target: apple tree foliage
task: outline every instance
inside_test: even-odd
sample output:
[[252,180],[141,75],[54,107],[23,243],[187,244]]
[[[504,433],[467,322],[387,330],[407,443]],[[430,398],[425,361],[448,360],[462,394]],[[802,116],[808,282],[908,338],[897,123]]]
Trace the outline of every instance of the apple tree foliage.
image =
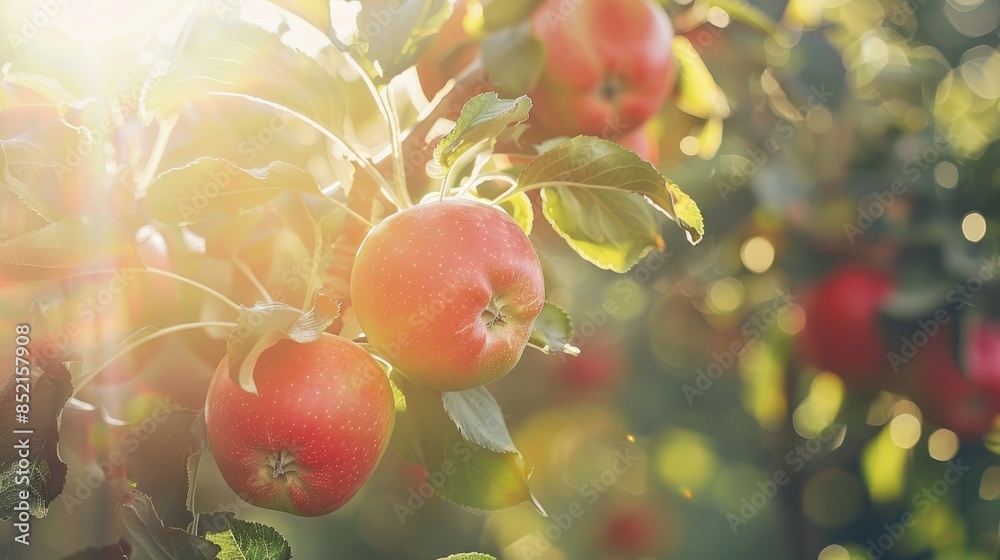
[[[0,90],[0,154],[4,185],[18,197],[20,229],[0,244],[0,282],[71,282],[126,271],[139,286],[164,277],[184,288],[183,301],[201,310],[202,321],[167,325],[135,325],[122,339],[35,360],[30,512],[40,518],[62,490],[68,471],[57,450],[61,410],[112,361],[145,343],[187,331],[213,329],[231,332],[226,346],[232,379],[253,393],[256,357],[280,339],[309,342],[329,332],[355,339],[359,334],[343,283],[367,226],[428,197],[466,197],[496,203],[530,234],[536,201],[543,217],[579,256],[602,269],[626,273],[651,251],[665,250],[661,221],[675,222],[693,245],[706,233],[698,205],[651,163],[611,141],[582,135],[535,144],[520,141],[533,104],[522,92],[538,71],[539,48],[522,30],[530,2],[484,1],[483,63],[503,89],[473,96],[459,83],[421,115],[401,101],[393,85],[412,66],[453,10],[446,0],[363,1],[354,36],[339,35],[321,2],[272,0],[295,20],[327,38],[324,46],[308,54],[283,41],[287,23],[268,30],[223,12],[183,20],[184,33],[156,67],[136,63],[127,76],[137,95],[107,130],[94,130],[91,119],[109,112],[107,101],[77,95],[42,74],[11,68],[18,88]],[[177,405],[156,414],[156,432],[127,454],[126,471],[135,489],[117,509],[129,536],[103,552],[142,550],[153,559],[288,559],[292,548],[274,529],[238,519],[231,512],[193,512],[191,495],[200,456],[207,450],[203,413]],[[419,387],[383,361],[396,393],[397,420],[391,446],[401,458],[433,470],[450,461],[459,469],[436,493],[443,499],[474,510],[500,509],[534,499],[530,491],[531,463],[515,448],[498,401],[484,388],[446,394]],[[678,105],[707,122],[720,121],[726,110],[713,82],[700,60],[681,46]],[[547,302],[528,345],[546,353],[572,353],[573,321],[562,308]],[[136,246],[136,231],[148,225],[175,241],[188,232],[205,240],[202,251],[172,243],[173,273],[154,267]],[[9,518],[17,501],[10,491],[14,456],[0,456],[0,514]],[[427,143],[425,134],[440,116],[461,107],[449,132]],[[124,159],[128,127],[138,127],[142,158]],[[14,423],[6,403],[0,407],[4,427]],[[0,404],[13,401],[10,383],[0,393]],[[302,144],[289,144],[287,131],[294,128]],[[452,559],[486,559],[486,554],[460,554]],[[212,143],[199,139],[210,134],[223,136]],[[103,553],[92,549],[72,558]]]

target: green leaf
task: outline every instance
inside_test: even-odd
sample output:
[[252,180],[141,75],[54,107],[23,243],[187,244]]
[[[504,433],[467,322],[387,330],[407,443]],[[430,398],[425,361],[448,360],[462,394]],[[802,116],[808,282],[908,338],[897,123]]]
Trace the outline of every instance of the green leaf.
[[[102,201],[85,187],[97,185],[97,176],[91,172],[83,154],[94,150],[92,135],[87,129],[70,125],[62,117],[63,108],[43,105],[21,105],[0,110],[0,183],[10,188],[25,205],[48,221],[53,221],[101,210]],[[87,179],[93,179],[92,185]]]
[[478,146],[484,146],[476,152],[491,151],[499,135],[506,129],[527,119],[531,106],[531,100],[525,96],[514,99],[500,99],[497,93],[491,92],[475,96],[465,104],[453,130],[443,137],[434,150],[434,159],[446,173],[465,154]]
[[678,83],[676,87],[676,106],[681,110],[693,116],[704,119],[715,117],[723,118],[728,116],[730,110],[725,95],[716,83],[713,77],[692,43],[685,36],[679,35],[674,38],[673,47],[674,56],[678,70]]
[[498,402],[483,386],[460,392],[442,392],[441,397],[445,410],[456,425],[464,438],[486,449],[503,453],[517,453]]
[[542,0],[480,0],[483,10],[483,16],[487,29],[494,30],[505,28],[523,22],[528,19],[535,8],[540,4]]
[[488,36],[483,42],[481,55],[484,67],[491,83],[500,94],[507,96],[523,95],[535,85],[544,68],[546,52],[546,44],[534,36],[530,21],[524,24],[500,30]]
[[95,215],[82,218],[66,219],[12,238],[0,243],[0,283],[6,281],[23,282],[58,279],[86,272],[144,266],[132,239],[111,218]]
[[273,528],[262,524],[233,518],[229,523],[228,529],[223,532],[209,532],[206,538],[222,548],[216,560],[288,560],[292,558],[290,544]]
[[601,268],[621,273],[627,272],[653,249],[661,251],[666,247],[659,233],[653,211],[642,197],[628,192],[555,187],[542,189],[541,193],[543,214],[556,231],[581,257]]
[[241,216],[253,208],[266,203],[285,192],[294,192],[322,196],[316,180],[304,170],[285,162],[273,162],[263,169],[243,169],[226,160],[213,158],[202,158],[184,167],[166,171],[154,180],[148,188],[146,199],[153,217],[168,224],[181,226],[195,223],[201,218],[216,213],[236,217]]
[[526,193],[517,193],[517,194],[503,201],[499,206],[519,225],[526,235],[530,235],[533,227],[534,217],[533,207],[530,199]]
[[572,320],[568,313],[561,307],[551,302],[545,302],[542,311],[535,320],[528,344],[547,354],[553,355],[563,352],[574,356],[579,354],[579,349],[569,344],[575,332]]
[[344,101],[335,80],[314,59],[286,45],[273,33],[249,23],[229,23],[221,26],[202,41],[193,42],[172,60],[171,66],[165,74],[152,80],[142,100],[144,110],[167,112],[178,110],[184,103],[203,100],[205,95],[228,95],[263,101],[290,109],[336,132],[341,131],[346,110]]
[[451,555],[445,558],[439,559],[440,560],[497,560],[496,558],[490,555],[479,553],[462,553],[460,554]]
[[321,1],[313,0],[268,0],[272,3],[286,10],[299,17],[326,35],[330,35],[332,27],[330,8],[330,2],[326,0]]
[[[392,440],[393,449],[405,460],[417,459],[432,473],[445,473],[444,481],[434,489],[438,496],[457,505],[478,510],[497,510],[533,499],[528,484],[532,468],[514,447],[496,402],[484,389],[446,395],[417,386],[394,371],[391,379],[405,396],[405,412],[397,413],[396,432]],[[446,410],[445,398],[449,404]]]
[[222,549],[219,546],[205,539],[178,529],[165,527],[159,518],[149,497],[138,491],[132,491],[120,507],[120,514],[123,525],[132,537],[132,541],[139,550],[143,551],[149,560],[215,560]]
[[315,307],[308,312],[280,302],[268,303],[260,303],[250,308],[243,307],[238,322],[238,326],[230,337],[227,344],[227,353],[229,373],[234,382],[238,383],[244,390],[256,394],[257,390],[253,378],[253,370],[260,355],[266,350],[281,340],[288,339],[301,343],[307,343],[319,339],[322,334],[340,315],[341,307],[339,302],[328,297],[322,293],[317,293]]
[[376,82],[384,84],[413,65],[420,55],[451,15],[453,10],[452,2],[445,0],[362,0],[357,22],[358,35],[354,43],[364,52],[364,58],[375,71],[373,78]]
[[[187,508],[192,475],[202,452],[207,448],[207,441],[204,412],[177,408],[159,411],[133,426],[134,433],[141,433],[145,436],[126,456],[126,465],[129,479],[135,483],[135,488],[149,496],[167,526],[186,527],[193,521],[193,514]],[[147,430],[148,426],[156,426],[152,431]]]
[[[698,243],[705,232],[701,214],[693,200],[682,192],[679,187],[660,174],[654,166],[634,153],[613,142],[586,136],[578,136],[556,146],[538,157],[522,171],[518,181],[520,188],[525,189],[535,186],[601,189],[616,191],[628,191],[642,196],[657,209],[680,226],[692,244]],[[663,244],[657,233],[654,238],[646,239],[649,248]],[[622,207],[624,203],[620,201],[608,200],[607,205]]]
[[[13,517],[26,500],[28,513],[40,519],[47,514],[49,504],[62,492],[66,480],[67,466],[60,458],[58,448],[60,415],[73,390],[69,372],[60,362],[46,365],[45,370],[32,372],[30,379],[30,409],[27,423],[17,422],[15,406],[17,394],[25,394],[24,389],[18,390],[15,376],[9,376],[0,394],[0,426],[6,426],[0,438],[0,520]],[[23,441],[27,439],[28,468],[21,470],[18,464]],[[32,434],[15,434],[14,430],[30,429]],[[21,499],[21,491],[28,491],[28,500]]]

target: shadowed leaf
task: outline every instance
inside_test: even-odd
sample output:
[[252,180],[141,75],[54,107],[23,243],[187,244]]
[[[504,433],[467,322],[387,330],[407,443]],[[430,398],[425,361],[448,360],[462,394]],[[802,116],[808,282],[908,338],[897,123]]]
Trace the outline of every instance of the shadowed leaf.
[[384,84],[414,64],[417,59],[450,16],[453,10],[452,3],[447,0],[361,0],[362,8],[357,21],[358,35],[355,42],[357,51],[362,52],[365,60],[363,64],[374,71],[373,79],[377,82]]
[[[58,454],[59,425],[61,412],[73,390],[70,374],[61,363],[51,363],[40,374],[37,370],[30,376],[30,392],[25,392],[17,377],[11,375],[0,393],[0,429],[4,430],[0,442],[1,457],[0,468],[0,519],[8,519],[15,514],[15,508],[21,508],[21,501],[26,501],[30,515],[41,518],[47,514],[49,504],[62,492],[66,479],[67,467]],[[15,405],[18,394],[30,394],[30,409],[27,423],[18,421]],[[24,450],[26,442],[29,465],[27,469],[19,468],[19,453]],[[21,500],[20,491],[26,491],[30,494],[27,500]],[[17,434],[14,430],[31,430],[31,434]]]
[[547,354],[557,354],[563,352],[572,355],[578,355],[580,350],[569,344],[574,334],[574,328],[572,320],[568,313],[561,307],[551,302],[545,302],[543,309],[535,320],[532,333],[527,343]]
[[[444,395],[415,385],[394,372],[391,379],[405,398],[404,412],[397,402],[397,420],[391,446],[406,461],[418,460],[430,472],[447,473],[441,485],[434,488],[438,496],[457,505],[478,510],[498,510],[533,499],[528,484],[532,468],[514,447],[496,402],[484,389]],[[446,410],[445,398],[450,404]]]
[[126,455],[126,465],[129,479],[135,483],[135,488],[150,497],[168,527],[187,527],[194,517],[187,507],[192,471],[207,445],[203,412],[178,408],[166,409],[161,407],[157,412],[129,428],[139,444]]
[[215,560],[221,550],[219,546],[203,538],[188,533],[179,529],[165,527],[157,515],[150,498],[141,492],[133,490],[119,508],[123,525],[129,533],[137,549],[142,550],[150,560]]

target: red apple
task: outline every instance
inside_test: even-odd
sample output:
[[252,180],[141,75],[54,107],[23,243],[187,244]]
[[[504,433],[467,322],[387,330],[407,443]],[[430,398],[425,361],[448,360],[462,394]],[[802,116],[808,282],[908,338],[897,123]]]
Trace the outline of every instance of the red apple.
[[647,504],[626,504],[616,508],[606,520],[602,536],[606,547],[615,553],[632,557],[657,553],[661,552],[668,539],[670,528],[665,514],[657,508]]
[[555,136],[586,134],[608,138],[618,136],[638,127],[659,110],[673,88],[674,77],[672,51],[673,27],[664,10],[649,0],[579,0],[573,3],[562,0],[545,0],[532,15],[533,34],[547,45],[545,66],[537,85],[528,93],[534,102],[532,116]]
[[611,340],[607,337],[596,337],[581,344],[581,354],[576,357],[566,357],[564,362],[558,370],[558,376],[564,387],[573,390],[587,392],[605,392],[613,389],[620,383],[627,373],[628,369],[627,359],[621,349],[620,342]]
[[225,480],[238,495],[254,505],[304,516],[320,516],[338,509],[354,496],[371,475],[387,447],[394,424],[394,401],[388,380],[381,366],[362,348],[346,339],[325,337],[309,344],[282,341],[262,353],[254,371],[258,395],[246,392],[231,380],[225,357],[214,375],[207,398],[206,419],[211,450]]
[[506,213],[487,204],[466,200],[451,199],[419,205],[392,215],[371,231],[359,250],[351,282],[352,300],[359,322],[375,349],[416,383],[440,391],[459,391],[486,384],[507,374],[519,360],[544,301],[543,274],[536,254],[526,235]]
[[459,0],[455,3],[452,15],[443,25],[415,65],[421,87],[427,99],[432,99],[447,84],[448,80],[457,76],[470,64],[475,60],[479,52],[478,42],[464,29],[463,20],[467,12],[467,0]]
[[916,378],[919,385],[919,400],[921,408],[932,422],[950,430],[964,438],[977,438],[992,427],[994,419],[1000,412],[1000,398],[977,382],[963,375],[950,342],[950,330],[946,329],[929,339],[928,344],[913,358],[907,372]]
[[839,375],[847,382],[859,387],[873,387],[890,370],[887,357],[888,353],[879,324],[879,313],[893,289],[893,282],[889,277],[876,269],[852,265],[840,268],[820,282],[802,304],[807,318],[798,341],[800,354],[809,363],[817,367],[830,370]]
[[987,318],[976,316],[970,321],[966,332],[963,357],[966,371],[973,382],[1000,397],[1000,324]]

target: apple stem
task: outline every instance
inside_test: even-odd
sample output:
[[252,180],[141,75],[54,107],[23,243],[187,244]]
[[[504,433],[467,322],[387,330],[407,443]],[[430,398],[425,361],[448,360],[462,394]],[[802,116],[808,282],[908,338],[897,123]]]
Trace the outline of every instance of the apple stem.
[[484,158],[477,163],[476,159],[488,148],[490,140],[486,139],[479,142],[458,157],[445,176],[439,195],[439,200],[443,200],[453,191],[459,188],[461,181],[460,172],[470,163],[474,163],[465,185],[456,196],[460,198],[466,194],[477,184],[476,180],[489,158]]
[[305,210],[307,216],[312,227],[314,236],[313,243],[312,265],[306,287],[306,294],[302,309],[307,311],[313,305],[314,301],[315,291],[314,286],[319,282],[320,264],[322,257],[323,243],[322,230],[318,222],[312,212],[304,196],[299,198]]
[[198,480],[198,476],[200,468],[200,456],[196,459],[194,459],[194,464],[191,473],[190,485],[187,498],[187,504],[188,510],[192,512],[193,518],[190,533],[194,535],[198,535],[198,527],[199,515],[195,508],[195,493]]
[[402,133],[394,96],[386,87],[381,92],[382,100],[385,106],[385,115],[389,125],[393,170],[393,178],[396,186],[397,204],[403,209],[413,206],[413,202],[410,196],[406,180],[406,172],[401,139]]
[[289,453],[287,453],[283,450],[279,450],[273,462],[273,467],[272,478],[276,479],[280,477],[284,477],[287,473],[296,472],[293,470],[287,470],[287,467],[295,464],[295,457]]
[[238,257],[233,257],[233,263],[235,267],[243,273],[254,286],[265,300],[269,303],[273,303],[273,299],[266,288],[259,279],[248,264]]
[[177,332],[209,328],[237,328],[239,324],[224,322],[196,322],[176,325],[159,330],[130,343],[124,348],[114,354],[99,365],[89,370],[84,371],[78,378],[74,379],[74,390],[73,395],[77,394],[84,386],[106,367],[129,352],[141,345],[151,341]]

